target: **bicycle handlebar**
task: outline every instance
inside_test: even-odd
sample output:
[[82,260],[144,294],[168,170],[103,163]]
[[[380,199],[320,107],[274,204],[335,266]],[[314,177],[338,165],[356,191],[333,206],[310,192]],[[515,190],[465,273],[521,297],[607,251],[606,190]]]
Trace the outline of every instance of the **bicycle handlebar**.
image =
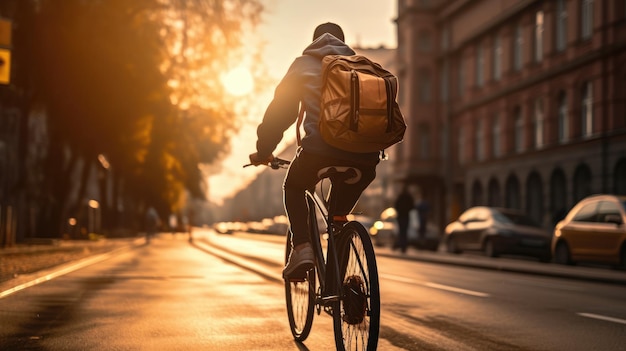
[[[289,162],[291,161],[282,159],[275,157],[273,160],[266,164],[261,164],[270,167],[273,169],[286,168],[291,163]],[[244,168],[250,166],[254,165],[250,163],[243,166]]]

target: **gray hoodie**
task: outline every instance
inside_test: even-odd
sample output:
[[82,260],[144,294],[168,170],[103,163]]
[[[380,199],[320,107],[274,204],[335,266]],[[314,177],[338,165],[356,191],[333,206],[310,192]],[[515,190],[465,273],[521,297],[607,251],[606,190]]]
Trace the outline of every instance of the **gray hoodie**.
[[342,41],[327,33],[312,42],[303,52],[303,55],[295,59],[288,71],[276,88],[274,98],[267,108],[262,122],[257,128],[257,149],[260,159],[263,159],[271,154],[282,139],[284,131],[288,129],[297,119],[300,100],[304,103],[306,114],[303,124],[305,134],[302,140],[302,149],[308,152],[344,160],[361,161],[370,164],[378,161],[379,153],[354,153],[341,150],[333,147],[324,142],[319,131],[319,118],[322,81],[321,74],[321,59],[327,55],[355,55],[354,51]]

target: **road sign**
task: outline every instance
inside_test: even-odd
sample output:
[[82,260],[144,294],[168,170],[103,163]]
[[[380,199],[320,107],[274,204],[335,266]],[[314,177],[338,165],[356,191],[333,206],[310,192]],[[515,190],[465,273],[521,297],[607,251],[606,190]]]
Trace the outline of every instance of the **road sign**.
[[4,49],[0,49],[0,84],[9,84],[10,82],[10,70],[11,66],[10,62],[11,54],[10,50]]
[[10,49],[11,47],[11,28],[12,24],[10,20],[0,18],[0,84],[10,84],[11,53]]

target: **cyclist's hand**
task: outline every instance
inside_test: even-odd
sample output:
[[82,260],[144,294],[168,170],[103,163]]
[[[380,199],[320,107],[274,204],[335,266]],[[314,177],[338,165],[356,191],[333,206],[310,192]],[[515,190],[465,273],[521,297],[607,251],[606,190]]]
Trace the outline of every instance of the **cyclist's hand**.
[[270,154],[268,157],[264,158],[263,159],[259,157],[258,153],[254,153],[249,155],[250,163],[255,166],[263,165],[267,165],[273,161],[274,160],[274,156]]

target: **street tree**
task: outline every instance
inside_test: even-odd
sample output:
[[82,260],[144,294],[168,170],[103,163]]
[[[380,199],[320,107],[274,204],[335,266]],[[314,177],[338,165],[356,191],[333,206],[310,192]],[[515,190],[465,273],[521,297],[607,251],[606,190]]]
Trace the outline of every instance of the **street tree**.
[[[249,29],[258,22],[262,8],[258,0],[105,0],[99,1],[77,0],[28,0],[30,23],[21,23],[22,35],[15,45],[22,45],[30,54],[27,69],[33,69],[25,89],[31,92],[30,109],[44,110],[48,118],[49,143],[40,195],[41,228],[50,228],[50,223],[56,223],[59,229],[69,216],[80,215],[90,180],[96,171],[101,180],[100,202],[105,213],[114,213],[120,202],[137,209],[153,205],[162,214],[178,211],[181,194],[188,193],[200,198],[204,194],[199,164],[214,162],[225,150],[228,139],[238,127],[233,100],[228,97],[219,81],[219,74],[241,54],[242,31]],[[113,180],[112,201],[108,201],[108,178]],[[79,189],[76,198],[69,197],[73,189]]]

